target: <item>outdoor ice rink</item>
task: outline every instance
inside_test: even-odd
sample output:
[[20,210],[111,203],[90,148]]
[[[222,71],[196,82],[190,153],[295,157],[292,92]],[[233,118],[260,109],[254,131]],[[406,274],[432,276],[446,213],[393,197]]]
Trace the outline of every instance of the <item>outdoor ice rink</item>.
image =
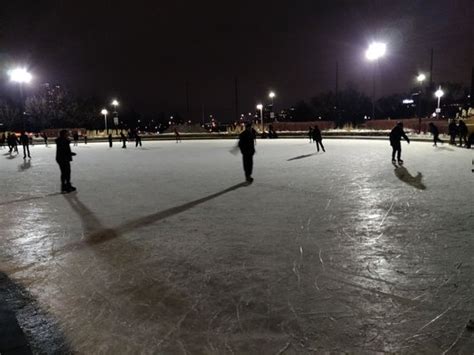
[[[254,184],[245,186],[240,154],[230,154],[234,140],[174,141],[144,141],[141,149],[130,144],[125,151],[117,142],[111,150],[105,142],[71,147],[78,154],[72,163],[72,181],[79,191],[66,195],[58,194],[60,186],[54,145],[31,147],[32,161],[22,160],[22,153],[12,160],[0,149],[0,270],[21,287],[48,317],[48,324],[37,324],[35,314],[19,313],[19,320],[35,351],[69,351],[77,353],[256,354],[343,352],[473,353],[474,333],[464,329],[468,320],[474,317],[474,194],[473,151],[446,145],[435,148],[428,142],[402,143],[403,169],[392,166],[389,140],[324,140],[327,153],[315,153],[315,146],[306,139],[258,140],[254,162]],[[54,333],[54,342],[43,341]]]

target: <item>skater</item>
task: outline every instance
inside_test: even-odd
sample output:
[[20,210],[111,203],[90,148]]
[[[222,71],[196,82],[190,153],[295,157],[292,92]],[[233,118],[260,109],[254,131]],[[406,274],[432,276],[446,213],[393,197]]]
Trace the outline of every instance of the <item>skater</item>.
[[454,145],[455,145],[455,141],[457,134],[457,127],[454,119],[449,123],[448,128],[449,133],[450,137],[450,141],[449,144]]
[[87,145],[88,139],[87,135],[84,135],[84,144]]
[[309,127],[308,133],[309,139],[309,143],[312,143],[313,137],[313,129],[310,125]]
[[44,141],[45,147],[48,147],[48,137],[44,131],[42,134],[42,137]]
[[26,157],[31,158],[29,148],[29,138],[25,131],[22,131],[20,137],[20,143],[22,144],[23,148],[24,158],[22,159],[26,159]]
[[433,146],[437,146],[437,142],[443,143],[444,142],[440,139],[439,138],[439,131],[437,127],[434,123],[430,122],[429,124],[430,130],[433,136],[433,142],[434,142]]
[[73,134],[74,146],[78,146],[78,144],[79,136],[77,131],[76,130]]
[[112,134],[109,134],[108,137],[109,147],[112,148],[113,144],[112,138]]
[[9,152],[11,155],[12,151],[15,151],[18,155],[18,149],[17,144],[18,146],[18,140],[15,133],[9,133],[7,140],[7,143],[9,148]]
[[0,138],[0,146],[3,150],[4,146],[5,142],[6,142],[6,137],[4,132]]
[[70,145],[70,141],[68,138],[68,130],[61,130],[59,137],[55,140],[56,144],[56,160],[59,166],[61,173],[61,193],[68,193],[76,190],[76,188],[72,186],[70,181],[71,177],[71,170],[70,163],[72,160],[72,156],[76,156],[76,153],[71,152]]
[[467,139],[467,135],[468,131],[467,127],[463,120],[459,120],[458,126],[459,140],[461,148],[463,145],[463,140],[466,147],[468,144]]
[[180,133],[178,132],[177,128],[174,128],[175,137],[176,141],[176,143],[180,143],[181,141]]
[[141,137],[138,132],[137,130],[135,133],[135,139],[136,147],[138,147],[138,144],[141,148],[142,146],[142,144]]
[[248,183],[252,183],[254,179],[252,178],[253,162],[253,156],[255,152],[255,136],[253,132],[251,123],[247,123],[243,132],[239,134],[239,139],[238,146],[242,154],[244,171],[246,180]]
[[122,148],[126,148],[126,144],[127,140],[126,136],[123,133],[123,132],[120,133],[122,144],[123,142]]
[[396,161],[395,159],[395,155],[397,152],[397,159],[399,164],[403,164],[403,160],[401,158],[401,141],[402,137],[406,140],[408,144],[410,143],[409,139],[406,135],[403,129],[403,124],[402,122],[398,122],[396,126],[394,127],[390,133],[389,137],[390,139],[390,143],[392,147],[392,162],[394,165]]
[[316,142],[317,150],[318,153],[319,151],[319,146],[321,146],[323,152],[325,152],[325,149],[322,143],[322,137],[321,132],[318,126],[316,125],[313,130],[313,141]]

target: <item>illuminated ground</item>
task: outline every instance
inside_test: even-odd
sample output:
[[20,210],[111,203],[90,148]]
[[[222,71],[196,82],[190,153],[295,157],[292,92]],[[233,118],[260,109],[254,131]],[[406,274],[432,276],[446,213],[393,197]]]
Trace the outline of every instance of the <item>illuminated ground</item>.
[[144,142],[143,149],[112,147],[100,143],[72,147],[79,154],[73,163],[73,181],[79,192],[68,195],[55,194],[59,188],[58,169],[54,160],[55,147],[34,146],[31,162],[23,162],[22,155],[12,159],[1,150],[0,181],[0,270],[25,291],[53,325],[49,328],[63,344],[50,345],[40,342],[44,335],[24,312],[19,319],[35,352],[47,351],[49,346],[62,346],[79,353],[255,353],[330,351],[368,352],[373,351],[438,353],[443,351],[468,352],[474,348],[474,334],[464,329],[467,321],[474,313],[472,302],[474,275],[474,175],[471,171],[474,152],[445,145],[435,149],[428,143],[403,144],[404,169],[392,167],[388,141],[324,140],[327,152],[315,154],[315,147],[303,139],[258,142],[254,176],[255,183],[244,187],[240,156],[229,153],[235,141]]

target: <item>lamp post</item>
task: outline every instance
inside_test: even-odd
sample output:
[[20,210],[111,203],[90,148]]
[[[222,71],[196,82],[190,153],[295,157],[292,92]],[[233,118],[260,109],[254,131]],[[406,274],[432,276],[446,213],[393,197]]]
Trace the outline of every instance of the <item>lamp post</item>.
[[111,103],[111,104],[114,108],[114,113],[113,111],[114,117],[114,125],[116,130],[116,134],[118,134],[117,128],[117,124],[119,123],[117,107],[119,106],[119,104],[118,100],[114,99]]
[[107,122],[107,116],[108,112],[105,108],[101,110],[101,114],[104,115],[105,130],[107,134],[108,133]]
[[271,116],[274,116],[272,117],[270,118],[274,118],[276,117],[274,111],[274,99],[276,95],[275,92],[271,91],[270,91],[268,96],[271,100],[271,105],[272,109],[271,110]]
[[435,95],[437,98],[438,99],[437,104],[436,115],[438,119],[441,111],[440,106],[440,102],[441,98],[444,94],[444,92],[441,88],[441,86],[440,85],[438,89],[435,93]]
[[23,92],[23,84],[27,84],[31,82],[32,78],[32,75],[24,68],[16,68],[8,71],[8,73],[11,82],[18,83],[19,85],[21,105],[22,122],[23,126],[23,130],[25,130],[25,115],[24,111]]
[[264,134],[264,130],[263,115],[263,106],[262,104],[258,104],[256,107],[260,112],[260,116],[262,132],[262,136]]
[[[369,46],[365,53],[366,59],[370,61],[376,61],[378,65],[378,63],[379,59],[385,55],[386,51],[386,44],[381,42],[374,42],[369,45]],[[374,119],[375,113],[375,71],[376,67],[374,65],[373,72],[373,82],[372,105],[372,119]]]
[[421,73],[416,77],[417,82],[418,81],[420,88],[419,87],[418,104],[418,114],[419,128],[418,132],[420,135],[421,131],[421,119],[422,113],[421,106],[422,102],[423,82],[426,78],[425,74]]

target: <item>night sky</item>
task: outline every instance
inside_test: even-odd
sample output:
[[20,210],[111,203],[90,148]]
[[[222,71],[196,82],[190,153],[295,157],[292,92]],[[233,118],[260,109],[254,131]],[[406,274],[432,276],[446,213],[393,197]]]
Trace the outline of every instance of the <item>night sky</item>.
[[[351,81],[370,95],[373,63],[365,61],[364,52],[369,42],[374,39],[387,42],[387,52],[377,68],[377,95],[382,95],[410,90],[418,70],[429,71],[430,49],[434,49],[434,81],[451,81],[469,84],[474,57],[474,0],[346,1],[327,0],[323,1],[193,1],[39,1],[3,0],[0,12],[0,54],[2,81],[6,81],[5,69],[14,64],[25,64],[35,76],[35,85],[44,82],[61,83],[81,94],[99,95],[106,103],[113,97],[119,98],[125,109],[133,108],[142,112],[178,111],[186,113],[185,84],[188,80],[192,119],[200,119],[202,104],[207,115],[212,113],[224,120],[234,117],[234,77],[239,79],[241,113],[253,110],[257,102],[265,99],[270,88],[277,92],[275,103],[277,110],[335,87],[335,62],[339,62],[340,87]],[[1,90],[8,93],[9,85],[4,83]]]

